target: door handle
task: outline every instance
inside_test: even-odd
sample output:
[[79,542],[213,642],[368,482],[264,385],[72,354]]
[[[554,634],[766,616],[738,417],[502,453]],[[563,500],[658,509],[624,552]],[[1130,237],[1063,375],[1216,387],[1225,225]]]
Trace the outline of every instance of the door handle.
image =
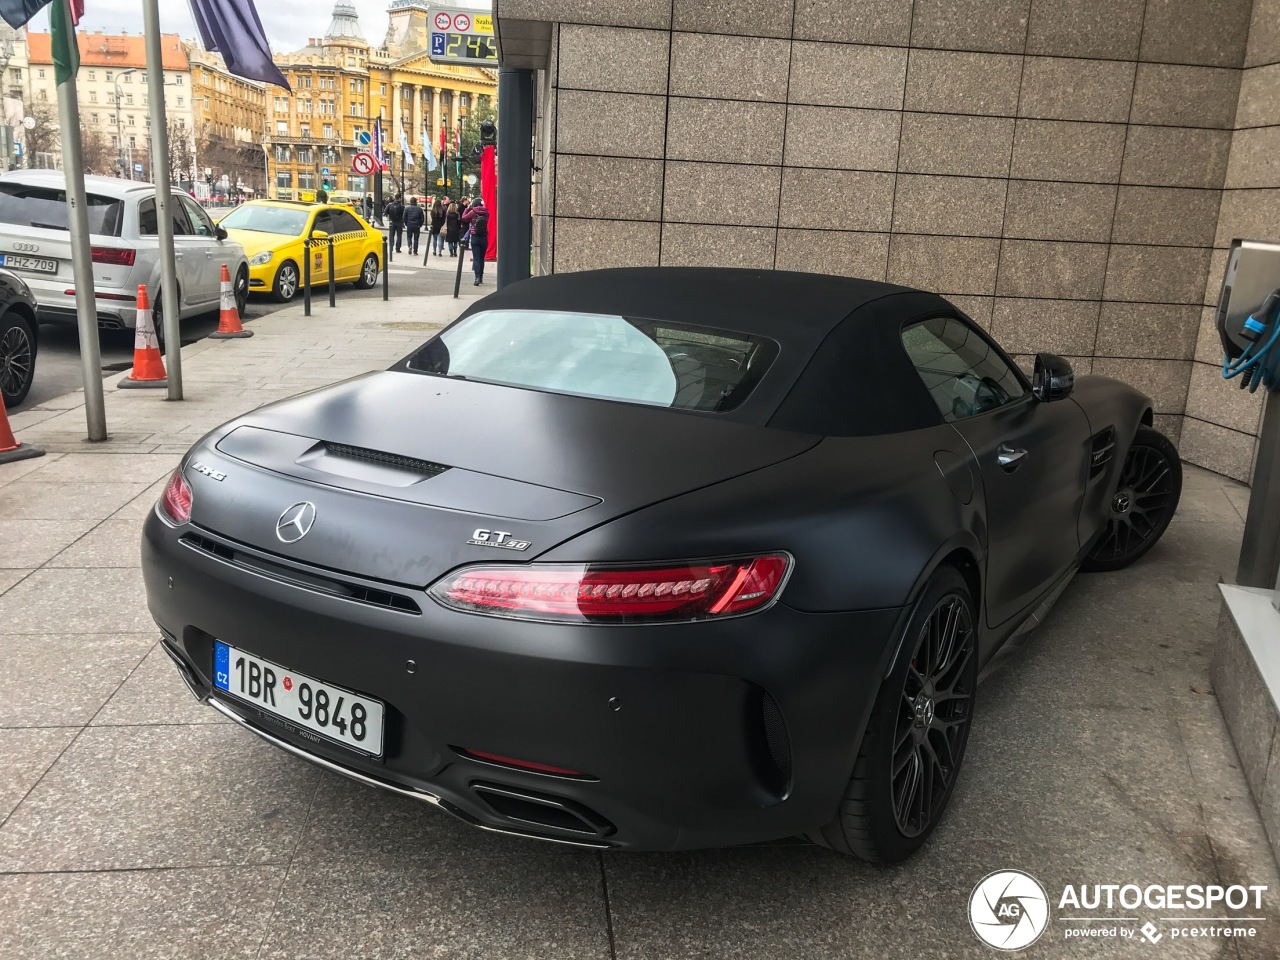
[[1015,448],[1004,442],[997,449],[997,461],[1004,470],[1011,472],[1017,468],[1027,453],[1026,449]]

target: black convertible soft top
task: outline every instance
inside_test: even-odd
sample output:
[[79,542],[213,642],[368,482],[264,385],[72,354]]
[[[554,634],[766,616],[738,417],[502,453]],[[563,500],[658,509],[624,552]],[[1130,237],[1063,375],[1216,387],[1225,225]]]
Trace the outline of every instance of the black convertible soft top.
[[497,309],[549,310],[609,314],[711,327],[771,338],[779,344],[779,355],[759,386],[739,409],[709,415],[813,434],[853,436],[895,433],[937,425],[942,419],[902,346],[901,332],[904,322],[956,310],[939,296],[888,283],[799,272],[689,267],[645,267],[597,270],[536,277],[511,284],[472,305],[462,316]]

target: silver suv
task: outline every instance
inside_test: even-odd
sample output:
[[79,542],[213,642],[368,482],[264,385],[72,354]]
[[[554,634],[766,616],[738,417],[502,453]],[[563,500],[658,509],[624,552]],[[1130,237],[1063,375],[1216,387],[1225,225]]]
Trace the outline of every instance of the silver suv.
[[[103,329],[133,328],[136,323],[136,294],[139,285],[145,285],[161,329],[160,261],[154,185],[109,177],[90,176],[85,178],[98,324]],[[0,175],[0,267],[13,271],[25,281],[36,298],[38,319],[43,322],[76,322],[75,292],[63,172],[48,170],[20,170]],[[242,316],[248,292],[248,267],[243,247],[227,238],[190,196],[174,188],[173,229],[182,318],[214,311],[219,307],[221,267],[227,265]]]

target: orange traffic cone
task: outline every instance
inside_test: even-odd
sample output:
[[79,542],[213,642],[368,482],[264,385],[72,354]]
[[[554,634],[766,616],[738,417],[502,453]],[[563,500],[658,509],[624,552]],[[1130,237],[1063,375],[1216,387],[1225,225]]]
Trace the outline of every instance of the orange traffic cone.
[[241,324],[230,277],[227,265],[223,264],[221,270],[221,289],[219,323],[218,330],[208,336],[213,339],[245,338],[253,336],[253,332],[245,330]]
[[119,388],[167,388],[167,377],[161,356],[151,310],[145,285],[139,285],[137,296],[137,314],[133,368],[128,376],[116,383]]
[[44,451],[29,444],[22,444],[17,441],[9,424],[2,395],[0,397],[0,464],[37,457],[44,455]]

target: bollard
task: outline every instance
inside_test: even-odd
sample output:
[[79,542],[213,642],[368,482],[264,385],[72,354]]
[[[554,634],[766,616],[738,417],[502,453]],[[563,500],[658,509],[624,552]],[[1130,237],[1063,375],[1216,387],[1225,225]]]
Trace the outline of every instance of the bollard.
[[328,251],[329,285],[329,304],[331,308],[336,307],[336,291],[335,258],[334,241],[332,236],[327,239]]
[[304,243],[303,287],[304,299],[304,316],[311,317],[311,252],[312,242],[310,238],[306,238]]
[[[386,263],[390,264],[392,256],[392,251],[389,238],[390,236],[389,232],[384,235],[384,248],[386,252]],[[388,226],[388,232],[389,230],[389,224]]]
[[468,251],[459,242],[458,255],[458,260],[453,297],[457,299],[460,293],[460,286],[463,269],[463,265]]
[[389,244],[386,236],[384,234],[383,239],[383,268],[382,272],[383,300],[388,302],[389,298],[389,273],[387,269]]

